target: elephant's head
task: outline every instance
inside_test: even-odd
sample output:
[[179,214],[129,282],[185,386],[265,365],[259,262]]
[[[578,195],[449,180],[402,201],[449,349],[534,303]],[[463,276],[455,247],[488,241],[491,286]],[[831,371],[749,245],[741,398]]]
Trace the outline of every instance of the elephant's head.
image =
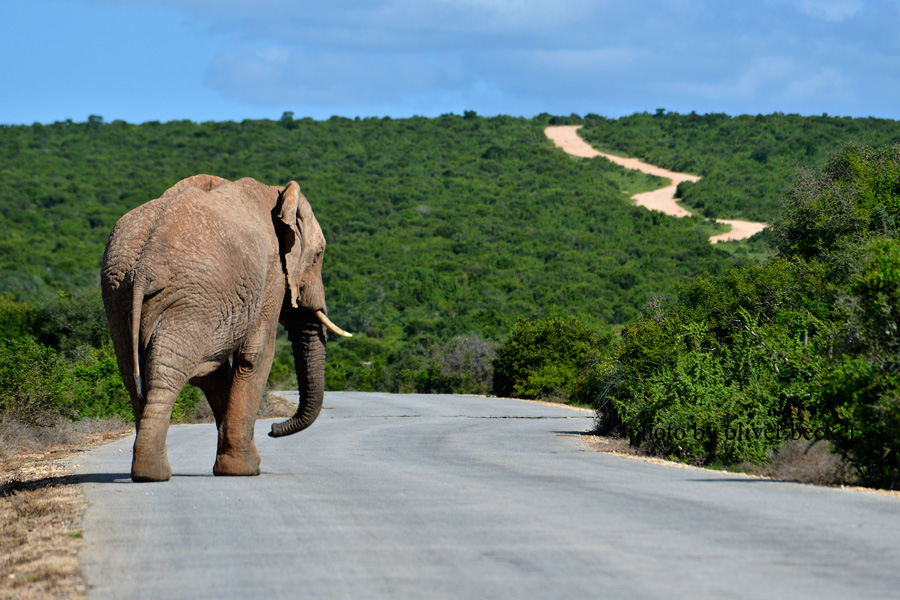
[[317,417],[322,407],[324,391],[324,366],[327,329],[343,336],[351,336],[336,326],[328,319],[322,279],[322,261],[326,240],[308,202],[296,182],[291,182],[281,193],[280,202],[276,208],[277,220],[282,223],[280,240],[286,283],[285,299],[281,319],[291,339],[298,382],[299,404],[296,414],[286,421],[274,424],[269,435],[275,437],[289,435],[307,428]]

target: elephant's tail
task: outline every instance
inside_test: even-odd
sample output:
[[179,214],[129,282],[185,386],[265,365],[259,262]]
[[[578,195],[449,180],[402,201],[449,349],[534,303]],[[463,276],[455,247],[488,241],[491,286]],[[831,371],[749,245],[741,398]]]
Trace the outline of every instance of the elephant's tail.
[[143,401],[143,389],[140,365],[140,359],[139,346],[141,314],[146,282],[144,278],[136,275],[133,280],[132,291],[131,330],[133,380],[135,386],[137,399],[141,402]]

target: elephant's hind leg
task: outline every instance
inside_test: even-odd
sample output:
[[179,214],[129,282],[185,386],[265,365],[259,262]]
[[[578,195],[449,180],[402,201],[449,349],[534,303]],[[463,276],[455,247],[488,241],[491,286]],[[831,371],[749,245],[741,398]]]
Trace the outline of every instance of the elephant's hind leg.
[[165,444],[173,406],[178,394],[167,389],[151,388],[148,392],[141,414],[137,421],[137,431],[134,446],[131,476],[134,482],[168,481],[171,477],[172,471],[167,456]]

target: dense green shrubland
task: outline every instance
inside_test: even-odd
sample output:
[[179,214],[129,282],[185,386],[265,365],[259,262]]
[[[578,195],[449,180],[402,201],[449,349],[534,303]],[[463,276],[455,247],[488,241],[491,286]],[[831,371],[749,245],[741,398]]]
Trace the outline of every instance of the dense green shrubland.
[[[10,294],[0,294],[0,422],[12,421],[39,426],[57,416],[76,420],[86,418],[117,417],[131,420],[132,412],[129,397],[121,379],[107,328],[99,291],[92,288],[77,294],[60,293],[56,296],[42,299],[33,304],[15,301]],[[187,417],[202,398],[198,390],[188,387],[180,396],[174,412],[174,418],[177,422]]]
[[698,463],[760,462],[796,431],[815,430],[827,424],[814,402],[818,386],[817,375],[824,366],[826,315],[816,314],[804,298],[819,282],[796,265],[779,259],[762,266],[749,266],[717,279],[701,278],[685,287],[672,307],[647,314],[622,332],[622,345],[617,351],[617,383],[606,400],[614,413],[610,426],[621,421],[633,444],[643,446],[652,451]]
[[696,183],[685,182],[680,187],[681,202],[698,214],[719,218],[745,218],[769,223],[779,213],[782,198],[797,178],[798,167],[815,167],[828,160],[837,149],[850,142],[882,147],[900,142],[900,122],[874,118],[806,117],[794,114],[744,115],[733,117],[722,114],[681,114],[658,110],[655,114],[641,113],[613,120],[591,115],[585,117],[582,135],[595,146],[626,154],[669,169],[701,175],[702,179]]
[[[603,161],[573,161],[544,139],[541,122],[505,117],[488,118],[447,116],[436,119],[380,119],[279,122],[128,124],[118,122],[99,126],[64,123],[26,127],[0,127],[0,231],[0,288],[26,300],[59,288],[72,291],[97,283],[97,269],[109,230],[122,213],[158,195],[182,177],[206,171],[231,179],[247,176],[274,183],[297,180],[310,200],[329,240],[327,273],[331,303],[354,331],[375,333],[380,340],[398,314],[404,314],[404,330],[464,334],[474,329],[495,335],[506,329],[508,314],[536,316],[545,303],[580,312],[587,320],[624,322],[634,317],[648,290],[660,287],[657,279],[676,279],[718,267],[720,254],[706,247],[694,221],[675,221],[629,206],[622,188],[638,191],[658,185],[651,177],[626,172]],[[473,289],[482,306],[470,306]],[[615,271],[613,283],[604,275]]]
[[[14,301],[8,294],[0,296],[0,417],[29,423],[40,422],[49,411],[70,418],[130,415],[130,401],[119,376],[115,358],[110,346],[98,294],[89,293],[76,296],[62,294],[58,297],[34,305]],[[98,318],[97,307],[102,314]]]
[[[206,123],[179,122],[142,124],[87,122],[0,128],[0,288],[29,303],[62,289],[70,293],[96,285],[105,239],[117,218],[133,207],[155,197],[184,176],[204,172],[232,179],[248,175],[272,183],[297,180],[312,204],[329,242],[324,271],[330,315],[356,337],[329,345],[328,384],[332,389],[443,390],[456,380],[465,390],[484,390],[486,386],[452,374],[441,361],[453,339],[469,337],[491,346],[504,337],[518,319],[568,313],[594,326],[628,323],[652,296],[668,292],[702,271],[719,273],[742,260],[706,243],[708,226],[700,219],[675,220],[630,205],[629,194],[659,186],[658,180],[598,161],[572,159],[553,147],[542,131],[551,118],[480,117],[471,113],[434,119],[295,120]],[[274,376],[290,384],[290,357],[282,340]],[[475,361],[489,366],[489,356]]]

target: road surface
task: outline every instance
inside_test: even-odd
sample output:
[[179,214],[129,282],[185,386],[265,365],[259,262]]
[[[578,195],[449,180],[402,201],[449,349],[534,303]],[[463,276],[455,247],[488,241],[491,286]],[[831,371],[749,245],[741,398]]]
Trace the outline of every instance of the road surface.
[[522,401],[460,396],[391,395],[328,392],[322,416],[309,430],[288,438],[266,438],[270,422],[260,420],[256,432],[264,474],[249,478],[212,477],[216,435],[214,425],[172,426],[167,445],[174,474],[170,483],[134,484],[129,479],[130,437],[72,459],[91,505],[85,517],[82,565],[93,598],[330,598],[364,599],[739,598],[896,598],[900,585],[900,499],[890,495],[816,487],[650,463],[592,451],[574,434],[592,428],[591,413]]

